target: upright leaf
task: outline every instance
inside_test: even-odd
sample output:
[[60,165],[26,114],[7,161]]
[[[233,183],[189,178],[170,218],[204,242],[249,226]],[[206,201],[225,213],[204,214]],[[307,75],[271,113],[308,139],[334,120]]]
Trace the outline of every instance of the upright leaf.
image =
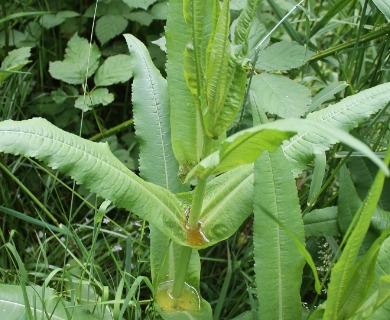
[[[356,214],[351,225],[353,229],[341,256],[335,267],[333,268],[328,289],[328,296],[324,316],[324,320],[329,319],[340,319],[347,318],[353,314],[357,309],[361,300],[361,290],[353,290],[354,283],[357,279],[354,279],[356,266],[355,265],[359,250],[367,231],[381,193],[385,177],[383,172],[379,171],[369,192],[366,198]],[[390,161],[390,149],[388,149],[384,162],[388,165]],[[374,250],[377,245],[375,244],[370,250]],[[384,240],[384,236],[382,236],[382,241]]]
[[254,247],[256,282],[259,302],[260,306],[259,319],[301,319],[301,309],[300,290],[303,268],[305,261],[290,236],[268,215],[272,215],[289,229],[304,246],[304,231],[295,182],[287,161],[281,149],[272,153],[264,152],[256,162],[254,171],[255,179],[254,216]]
[[201,156],[202,148],[202,141],[200,121],[197,117],[195,105],[192,95],[186,84],[184,77],[184,58],[183,53],[187,44],[190,40],[190,34],[183,16],[183,2],[180,0],[170,0],[168,8],[168,16],[166,28],[167,68],[167,74],[168,88],[170,103],[170,117],[172,140],[172,145],[175,156],[179,163],[181,172],[186,173],[192,166],[198,162]]
[[202,110],[205,114],[205,122],[208,131],[213,131],[215,126],[214,122],[218,118],[225,101],[228,90],[230,86],[231,76],[229,73],[230,45],[229,37],[230,23],[230,0],[225,0],[221,9],[213,36],[210,40],[209,47],[210,54],[206,68],[206,94],[207,106],[206,110]]

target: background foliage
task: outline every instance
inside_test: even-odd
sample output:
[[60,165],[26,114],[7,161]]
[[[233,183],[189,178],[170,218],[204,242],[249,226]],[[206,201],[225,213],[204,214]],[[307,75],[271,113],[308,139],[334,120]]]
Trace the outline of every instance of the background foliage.
[[[92,1],[3,1],[1,5],[0,32],[0,119],[22,120],[37,116],[44,117],[61,128],[94,141],[107,141],[114,154],[132,171],[139,173],[139,143],[135,138],[132,118],[138,107],[131,105],[131,76],[136,70],[127,69],[128,49],[122,33],[130,33],[144,42],[157,68],[164,74],[165,59],[163,34],[167,12],[167,1],[106,0],[96,3]],[[150,289],[149,240],[149,231],[145,222],[114,207],[62,175],[30,159],[0,154],[0,161],[0,283],[19,284],[21,280],[41,285],[49,284],[72,301],[81,296],[85,303],[104,301],[113,310],[114,316],[124,315],[127,319],[156,318],[150,299]],[[247,99],[249,103],[228,133],[252,126],[252,118],[266,116],[255,112],[265,109],[268,117],[299,117],[316,110],[323,103],[334,103],[347,96],[390,81],[389,10],[386,1],[320,1],[308,0],[273,34],[268,47],[261,51]],[[321,278],[325,279],[340,242],[340,228],[346,228],[353,216],[344,215],[336,225],[336,206],[344,207],[344,212],[355,212],[371,186],[376,169],[371,163],[356,157],[348,157],[349,172],[340,168],[347,158],[335,147],[328,151],[330,161],[319,157],[314,159],[315,167],[307,170],[296,179],[301,207],[304,213],[307,248],[314,258]],[[216,319],[230,319],[246,310],[256,309],[252,238],[253,218],[249,217],[237,233],[227,240],[200,252],[202,264],[201,291],[214,310]],[[261,1],[249,37],[248,55],[253,56],[255,47],[262,38],[296,2],[285,0]],[[382,152],[389,138],[389,116],[386,108],[370,120],[360,125],[353,133],[371,146],[374,151]],[[388,217],[384,212],[390,211],[388,181],[363,244],[366,249],[388,224]],[[322,295],[316,295],[311,273],[306,267],[300,293],[305,307],[311,308],[326,298],[326,286]],[[245,1],[231,0],[230,13],[233,21],[243,7]],[[316,214],[325,207],[327,220],[318,222]],[[286,46],[295,48],[296,55],[283,56]],[[275,100],[278,108],[267,110],[269,98]],[[103,305],[97,313],[101,319],[108,314]],[[129,307],[123,309],[120,299],[128,299]],[[269,165],[276,160],[260,158]],[[262,107],[256,108],[255,101]]]

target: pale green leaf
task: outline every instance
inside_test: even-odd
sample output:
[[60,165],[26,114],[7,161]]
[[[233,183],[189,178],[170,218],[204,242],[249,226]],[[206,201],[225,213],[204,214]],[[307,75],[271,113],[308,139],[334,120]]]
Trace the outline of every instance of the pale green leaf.
[[154,19],[157,20],[166,20],[167,18],[168,7],[168,3],[166,2],[159,2],[154,5],[153,6],[150,12]]
[[114,100],[114,95],[111,93],[109,93],[108,89],[104,88],[97,88],[88,94],[84,96],[80,96],[76,99],[75,104],[75,108],[81,109],[85,112],[92,109],[93,106],[101,105],[105,106],[113,102]]
[[[385,107],[390,100],[390,83],[382,84],[370,89],[365,90],[357,94],[348,97],[333,105],[331,105],[326,108],[309,114],[307,118],[331,128],[333,127],[348,131],[356,127],[374,113]],[[315,154],[322,153],[328,149],[336,141],[325,135],[321,136],[313,132],[302,132],[295,136],[287,142],[284,143],[283,149],[289,161],[295,175],[300,174],[312,160]]]
[[311,101],[309,89],[298,83],[286,77],[282,76],[267,74],[264,73],[253,77],[252,80],[252,89],[255,95],[256,102],[261,106],[262,110],[272,114],[275,114],[283,118],[298,118],[305,114]]
[[389,19],[390,19],[390,4],[388,0],[373,0],[373,1],[380,11]]
[[[229,74],[230,46],[229,36],[230,20],[230,15],[229,0],[225,0],[219,15],[215,30],[210,41],[208,51],[210,54],[207,60],[206,71],[206,92],[207,108],[204,113],[206,126],[211,133],[214,129],[216,120],[219,116],[224,104],[230,85],[231,79],[233,74]],[[218,138],[219,134],[215,133]]]
[[153,22],[154,18],[149,12],[145,11],[134,11],[127,13],[125,16],[128,20],[137,22],[141,25],[146,26],[148,26]]
[[301,318],[301,309],[300,290],[305,259],[300,253],[294,242],[290,237],[269,215],[273,215],[277,220],[288,228],[298,239],[300,243],[304,246],[304,230],[295,181],[293,177],[287,161],[281,149],[272,153],[264,152],[255,163],[255,193],[262,196],[254,197],[254,252],[257,289],[257,296],[259,300],[259,319],[288,319],[295,320]]
[[146,10],[150,5],[158,1],[156,0],[121,0],[131,8],[141,8]]
[[[64,299],[56,294],[52,288],[36,286],[32,287],[28,286],[26,289],[30,307],[32,314],[36,315],[40,319],[44,319],[48,316],[53,320],[67,320],[70,312],[74,320],[88,320],[99,319],[89,312],[85,307],[75,306],[72,305]],[[26,307],[26,303],[23,297],[22,287],[17,285],[0,284],[0,318],[10,320],[14,320],[27,319]]]
[[190,40],[190,34],[182,13],[183,9],[183,4],[181,0],[170,0],[168,8],[168,16],[166,30],[167,68],[167,77],[170,102],[170,115],[172,135],[172,144],[175,156],[179,163],[183,173],[187,173],[189,168],[198,162],[201,156],[201,128],[197,118],[194,101],[191,93],[186,84],[184,77],[184,58],[183,53],[187,44]]
[[248,217],[253,210],[253,165],[248,165],[237,168],[217,177],[207,184],[206,194],[203,203],[202,212],[200,217],[201,229],[205,237],[208,241],[204,246],[209,246],[228,238],[237,231],[237,230]]
[[102,46],[110,40],[119,35],[125,30],[129,22],[124,18],[120,16],[112,15],[104,15],[96,21],[96,35]]
[[49,29],[53,28],[61,24],[66,20],[54,14],[45,14],[47,15],[43,15],[39,20],[39,22],[44,28]]
[[294,41],[282,41],[272,45],[265,49],[259,52],[258,59],[256,64],[256,68],[267,71],[282,70],[288,70],[292,69],[297,68],[307,63],[307,62],[311,57],[314,53],[310,51],[304,46],[300,45]]
[[[362,243],[369,227],[370,222],[381,193],[385,177],[383,171],[379,171],[370,190],[366,198],[356,214],[351,225],[352,232],[347,242],[340,259],[332,270],[328,292],[327,306],[325,310],[324,319],[346,318],[351,315],[357,310],[362,299],[362,294],[366,294],[367,289],[364,283],[358,282],[361,273],[366,272],[361,278],[365,282],[369,283],[369,277],[373,275],[367,270],[368,266],[357,274],[355,273],[358,266],[367,262],[371,264],[370,259],[374,259],[374,255],[380,244],[385,238],[390,230],[389,229],[382,233],[381,237],[377,239],[365,256],[368,259],[362,258],[356,267],[356,260]],[[388,165],[390,161],[390,148],[387,152],[384,162]],[[353,286],[360,285],[355,292]]]
[[328,207],[320,209],[315,209],[305,215],[304,215],[303,219],[305,232],[305,237],[312,236],[318,237],[323,236],[338,236],[340,233],[337,216],[337,207]]
[[53,78],[63,81],[70,84],[81,84],[85,81],[86,77],[89,77],[95,73],[99,65],[100,51],[98,47],[94,44],[91,47],[87,39],[80,38],[76,33],[68,42],[63,61],[50,62],[49,68],[49,72]]
[[326,137],[329,139],[337,140],[351,147],[361,151],[385,172],[388,173],[388,169],[378,157],[364,144],[352,136],[335,127],[330,127],[314,121],[298,119],[288,119],[284,120],[280,120],[257,126],[239,132],[227,138],[221,145],[220,150],[213,153],[204,159],[196,166],[189,173],[186,178],[187,182],[195,176],[199,176],[206,177],[212,174],[216,174],[224,172],[238,166],[254,162],[261,153],[265,150],[273,151],[286,139],[295,132],[312,132],[320,137]]
[[[248,37],[248,57],[252,60],[255,56],[255,51],[257,46],[267,34],[268,33],[266,28],[261,19],[256,15],[255,14],[252,24]],[[269,37],[264,43],[263,46],[267,45],[269,41]],[[262,45],[259,49],[261,50],[263,48]]]
[[312,98],[312,102],[310,106],[309,111],[310,112],[314,111],[316,109],[329,99],[333,99],[335,94],[341,91],[347,87],[348,87],[348,84],[344,81],[339,81],[341,82],[337,82],[330,84],[332,85],[327,86],[319,92]]
[[108,86],[116,83],[128,81],[132,76],[132,67],[131,60],[130,56],[122,54],[117,55],[108,57],[104,62],[99,68],[96,73],[94,77],[94,81],[96,86]]
[[19,154],[30,157],[34,157],[45,162],[51,167],[71,176],[76,182],[83,185],[103,198],[110,200],[117,206],[131,211],[153,224],[178,243],[186,245],[187,241],[186,231],[183,226],[185,222],[184,209],[174,195],[163,188],[144,181],[132,172],[116,158],[112,154],[107,144],[91,142],[57,128],[44,119],[36,118],[20,122],[8,120],[0,123],[0,152]]
[[8,54],[4,59],[1,64],[0,71],[0,84],[7,78],[11,75],[13,71],[17,71],[24,67],[27,64],[31,62],[29,59],[31,55],[31,48],[29,47],[23,47],[21,48],[12,50]]

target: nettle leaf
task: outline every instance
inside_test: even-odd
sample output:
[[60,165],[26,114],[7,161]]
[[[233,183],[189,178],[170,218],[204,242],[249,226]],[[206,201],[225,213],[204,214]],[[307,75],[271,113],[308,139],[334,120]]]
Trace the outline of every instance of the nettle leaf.
[[72,11],[66,11],[60,11],[55,14],[48,14],[41,17],[39,21],[42,26],[47,29],[50,29],[57,26],[61,24],[68,18],[72,18],[80,16],[80,14],[76,12]]
[[148,26],[153,22],[154,18],[149,12],[145,11],[133,11],[126,14],[125,17],[131,21],[133,21],[137,22],[141,25]]
[[110,200],[117,206],[133,212],[157,227],[168,236],[179,244],[187,245],[187,235],[184,227],[185,221],[184,209],[174,195],[166,189],[144,181],[132,172],[113,155],[106,143],[95,143],[64,131],[58,128],[41,118],[32,119],[18,122],[18,121],[7,120],[0,123],[0,152],[19,154],[29,157],[34,157],[46,163],[52,168],[70,176],[77,182],[103,198]]
[[380,11],[389,19],[390,19],[390,2],[389,4],[388,0],[373,0],[373,1]]
[[141,8],[146,10],[150,5],[158,1],[156,0],[121,0],[131,8]]
[[132,70],[131,57],[127,55],[123,54],[119,54],[107,58],[97,71],[94,77],[94,81],[96,86],[107,86],[121,82],[125,82],[129,80],[132,76]]
[[[337,128],[348,131],[356,127],[368,118],[369,116],[383,108],[390,100],[390,83],[386,83],[363,91],[357,94],[348,97],[335,104],[321,110],[310,113],[306,118],[319,123],[323,124],[329,128]],[[325,152],[335,141],[329,137],[312,132],[302,132],[292,138],[283,144],[283,149],[296,176],[306,169],[308,164],[312,161],[314,154]]]
[[105,15],[97,20],[96,25],[96,35],[102,46],[110,40],[119,35],[127,28],[128,22],[124,17],[117,15]]
[[258,59],[256,64],[256,68],[267,71],[284,70],[290,70],[301,66],[307,63],[308,60],[312,57],[314,53],[310,51],[304,46],[301,45],[294,41],[282,41],[272,45],[261,51],[259,53]]
[[266,112],[277,115],[283,118],[297,118],[303,116],[306,112],[311,101],[310,96],[310,90],[304,86],[286,77],[277,75],[265,74],[261,74],[252,77],[252,87],[251,89],[254,93],[254,98],[259,106]]
[[317,237],[324,236],[338,236],[340,233],[338,222],[338,216],[337,207],[325,207],[327,208],[315,209],[306,214],[303,218],[305,234],[306,237],[313,236]]
[[12,71],[17,71],[24,67],[27,64],[31,62],[29,59],[31,55],[31,48],[29,47],[24,47],[10,51],[1,64],[0,71],[0,84],[7,78],[12,75]]
[[113,102],[114,100],[114,95],[111,93],[109,93],[108,89],[104,88],[97,88],[92,91],[84,96],[80,96],[76,99],[75,104],[75,108],[81,109],[81,110],[85,112],[92,109],[93,106],[96,106],[101,104],[105,106]]
[[[86,77],[89,77],[95,73],[99,65],[100,51],[98,47],[94,44],[91,47],[87,39],[80,38],[76,33],[68,42],[63,61],[50,62],[49,68],[49,72],[53,78],[63,81],[70,84],[81,84],[85,81]],[[86,74],[88,69],[88,75]]]
[[335,127],[326,126],[318,122],[308,120],[296,119],[287,119],[285,120],[280,120],[256,126],[239,132],[229,137],[223,141],[219,150],[209,155],[190,171],[185,180],[190,181],[193,177],[198,176],[205,178],[213,174],[219,174],[244,164],[248,164],[254,162],[262,152],[266,150],[273,151],[286,139],[294,134],[294,132],[308,131],[312,132],[321,137],[326,137],[343,143],[362,152],[381,168],[387,174],[389,170],[370,148],[352,136]]
[[[300,291],[305,260],[291,237],[274,219],[284,225],[296,238],[303,247],[304,245],[304,229],[295,180],[292,174],[287,161],[280,147],[275,153],[264,152],[255,163],[254,172],[254,184],[255,194],[259,195],[254,198],[254,251],[257,292],[260,306],[259,319],[301,319],[301,306]],[[273,220],[270,215],[274,216]]]

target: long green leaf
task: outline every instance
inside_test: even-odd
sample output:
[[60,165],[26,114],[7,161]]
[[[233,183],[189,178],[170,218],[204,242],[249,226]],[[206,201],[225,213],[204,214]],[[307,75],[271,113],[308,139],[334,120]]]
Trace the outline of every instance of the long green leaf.
[[202,140],[200,123],[197,118],[195,103],[192,95],[186,84],[184,77],[184,58],[183,53],[190,39],[190,34],[183,16],[183,4],[182,0],[170,0],[168,8],[168,16],[166,28],[167,66],[167,73],[168,89],[170,101],[170,117],[172,140],[172,145],[175,156],[180,165],[180,169],[183,174],[187,173],[189,169],[198,162],[201,156],[201,140]]
[[[335,104],[321,110],[310,113],[307,118],[320,124],[324,124],[328,127],[334,127],[348,131],[356,127],[364,121],[371,115],[376,112],[385,107],[390,100],[390,83],[386,83],[363,91],[357,94],[348,97]],[[283,145],[283,149],[292,167],[293,171],[296,176],[302,172],[312,160],[315,154],[322,153],[329,148],[329,146],[335,142],[331,137],[323,136],[311,131],[299,133]]]
[[[45,319],[49,317],[53,320],[65,320],[69,319],[69,315],[72,315],[72,319],[93,320],[98,318],[89,312],[86,307],[73,306],[62,298],[56,295],[53,289],[45,287],[33,286],[35,287],[26,287],[27,292],[27,296],[32,313],[41,319]],[[10,320],[26,319],[26,303],[23,297],[21,286],[14,285],[0,284],[0,318]]]
[[294,119],[286,119],[260,125],[244,130],[233,135],[226,139],[221,145],[220,150],[213,153],[193,168],[186,178],[186,180],[191,180],[195,175],[206,177],[212,174],[221,173],[241,165],[254,162],[259,155],[265,150],[275,150],[287,137],[292,136],[292,132],[312,132],[313,135],[317,135],[318,139],[327,139],[333,141],[339,141],[351,147],[361,151],[375,163],[385,172],[388,173],[388,169],[378,157],[364,144],[352,136],[337,128],[326,126],[321,123],[308,120]]
[[231,75],[228,74],[230,54],[229,32],[230,28],[230,0],[224,0],[215,31],[214,36],[210,41],[210,57],[206,66],[206,86],[207,108],[205,112],[205,120],[208,131],[213,131],[215,126],[214,121],[217,119],[224,104],[228,90],[230,85]]
[[301,311],[300,290],[303,268],[305,260],[288,234],[263,211],[265,208],[274,215],[276,219],[288,227],[291,232],[298,238],[302,245],[304,244],[304,231],[295,182],[287,161],[281,149],[272,153],[263,153],[255,164],[255,192],[258,196],[254,198],[255,213],[254,228],[254,241],[255,269],[258,297],[260,306],[259,319],[300,319]]
[[[352,315],[350,310],[357,307],[356,302],[352,299],[358,299],[351,294],[351,287],[353,280],[355,265],[359,250],[369,226],[372,216],[374,212],[381,193],[385,177],[383,172],[379,171],[369,192],[365,200],[357,212],[351,225],[354,226],[352,233],[348,240],[340,259],[333,269],[328,290],[328,297],[324,316],[324,320],[329,319],[341,319]],[[388,165],[390,161],[390,149],[388,149],[384,162]],[[348,306],[349,309],[344,309],[344,306]]]
[[373,1],[380,11],[389,19],[390,19],[390,3],[388,1],[384,0],[373,0]]
[[19,154],[29,157],[34,157],[46,163],[51,167],[71,176],[75,180],[100,196],[110,200],[119,207],[124,208],[133,212],[153,224],[178,243],[186,245],[186,233],[183,226],[185,222],[184,210],[174,195],[163,188],[144,181],[133,173],[112,154],[107,144],[101,143],[95,143],[66,132],[58,128],[41,118],[32,119],[18,122],[17,121],[7,120],[0,123],[0,152]]

